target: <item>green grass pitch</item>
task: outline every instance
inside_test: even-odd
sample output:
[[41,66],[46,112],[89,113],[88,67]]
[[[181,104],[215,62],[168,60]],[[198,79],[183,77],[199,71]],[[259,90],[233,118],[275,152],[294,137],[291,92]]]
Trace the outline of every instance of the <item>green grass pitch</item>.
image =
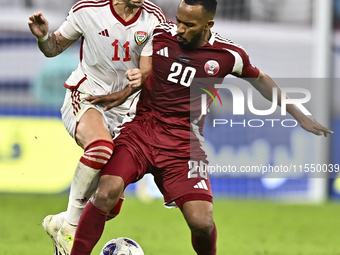
[[[214,208],[214,216],[218,232],[218,255],[225,255],[321,255],[340,255],[339,235],[340,231],[340,204],[332,203],[327,203],[323,205],[301,205],[270,202],[215,199]],[[136,240],[142,247],[146,255],[186,255],[195,254],[191,247],[189,230],[179,210],[164,208],[161,200],[155,200],[148,203],[143,203],[132,196],[127,196],[120,215],[115,219],[107,223],[102,237],[92,254],[99,255],[100,250],[107,241],[116,237],[125,236]],[[49,214],[56,214],[66,209],[68,195],[32,195],[0,194],[0,255],[19,255],[23,254],[36,255],[53,255],[52,242],[41,226],[42,219]]]

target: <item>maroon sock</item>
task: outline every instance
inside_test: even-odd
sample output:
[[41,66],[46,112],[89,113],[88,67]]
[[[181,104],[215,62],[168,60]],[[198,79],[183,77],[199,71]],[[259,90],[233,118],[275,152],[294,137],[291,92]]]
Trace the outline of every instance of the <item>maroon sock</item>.
[[210,236],[206,237],[201,237],[195,236],[192,232],[192,244],[194,249],[198,255],[216,255],[216,246],[217,236],[217,232],[215,224],[214,223],[214,227],[213,231]]
[[90,255],[94,247],[100,238],[103,232],[105,224],[106,218],[108,214],[103,212],[97,208],[89,201],[85,207],[82,213],[76,232],[73,247],[70,255]]

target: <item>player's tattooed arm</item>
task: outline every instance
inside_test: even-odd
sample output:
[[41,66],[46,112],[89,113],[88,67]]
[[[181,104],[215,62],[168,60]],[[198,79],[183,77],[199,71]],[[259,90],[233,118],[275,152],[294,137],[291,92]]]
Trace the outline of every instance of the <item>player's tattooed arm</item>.
[[52,57],[57,56],[77,41],[78,40],[69,40],[64,37],[58,29],[58,30],[51,34],[48,33],[49,29],[49,23],[40,10],[29,17],[28,25],[30,30],[34,36],[36,36],[38,43],[39,48],[43,53],[47,57]]
[[43,52],[46,57],[53,57],[58,55],[64,51],[69,47],[74,44],[77,40],[71,40],[67,39],[61,34],[59,30],[58,30],[54,33],[49,34],[47,40],[46,40],[42,42],[38,42],[39,49]]

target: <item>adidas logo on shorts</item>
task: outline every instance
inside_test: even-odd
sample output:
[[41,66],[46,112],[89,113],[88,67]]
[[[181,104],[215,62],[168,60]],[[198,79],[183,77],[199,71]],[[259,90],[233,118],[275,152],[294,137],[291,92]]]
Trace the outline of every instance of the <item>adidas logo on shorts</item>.
[[205,180],[203,180],[199,182],[193,187],[199,189],[203,189],[208,190],[208,188],[206,184]]

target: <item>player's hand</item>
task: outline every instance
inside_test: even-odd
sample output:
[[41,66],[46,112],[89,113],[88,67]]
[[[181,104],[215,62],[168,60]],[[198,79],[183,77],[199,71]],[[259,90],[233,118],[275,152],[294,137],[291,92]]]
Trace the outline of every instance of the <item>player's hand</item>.
[[49,24],[47,20],[44,17],[41,11],[37,11],[39,12],[35,12],[33,15],[29,16],[29,19],[28,24],[31,31],[33,35],[34,35],[38,38],[41,38],[48,34],[49,28]]
[[109,110],[114,107],[119,105],[125,102],[125,101],[128,96],[128,95],[124,89],[123,91],[121,91],[106,95],[102,95],[86,97],[85,99],[92,104],[103,104],[106,106],[102,109],[105,111]]
[[127,70],[126,75],[127,80],[128,78],[129,84],[128,82],[129,87],[136,88],[140,88],[142,85],[142,74],[140,69],[136,68],[135,69],[131,69]]
[[300,126],[307,131],[319,136],[324,135],[326,138],[328,134],[333,134],[334,132],[328,129],[317,122],[314,118],[307,116],[301,121],[300,122]]

